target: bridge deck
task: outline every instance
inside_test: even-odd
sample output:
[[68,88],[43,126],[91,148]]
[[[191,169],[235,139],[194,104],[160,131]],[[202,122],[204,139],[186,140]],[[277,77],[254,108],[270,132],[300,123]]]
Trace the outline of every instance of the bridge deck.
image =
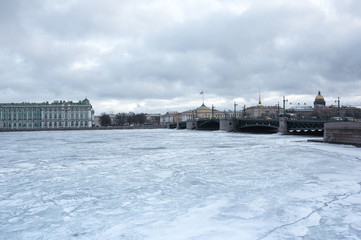
[[257,119],[240,119],[242,120],[238,120],[237,128],[239,129],[244,128],[257,127],[261,127],[278,128],[279,126],[279,122],[278,118],[277,120]]

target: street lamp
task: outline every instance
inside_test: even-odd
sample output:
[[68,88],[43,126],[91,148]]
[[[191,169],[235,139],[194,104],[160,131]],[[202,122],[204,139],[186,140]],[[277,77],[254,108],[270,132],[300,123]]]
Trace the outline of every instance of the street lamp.
[[235,101],[234,103],[234,117],[236,120],[236,106],[238,105]]
[[215,109],[213,103],[212,106],[212,114],[211,118],[214,119],[214,111]]
[[285,110],[285,103],[289,101],[286,99],[285,100],[285,96],[283,96],[283,107],[284,115],[286,113]]
[[340,99],[339,96],[337,100],[335,100],[335,104],[337,101],[338,105],[338,117],[340,117]]

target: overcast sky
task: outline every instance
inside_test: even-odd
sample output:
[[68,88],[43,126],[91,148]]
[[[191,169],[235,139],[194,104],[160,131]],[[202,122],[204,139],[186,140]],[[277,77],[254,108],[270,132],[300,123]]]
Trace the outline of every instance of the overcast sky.
[[79,100],[88,97],[98,115],[103,112],[132,112],[163,113],[176,110],[181,111],[195,108],[203,104],[200,92],[204,91],[205,105],[214,105],[218,110],[233,109],[234,100],[241,106],[252,106],[257,104],[259,91],[264,105],[282,104],[282,96],[286,96],[288,103],[312,104],[319,90],[325,98],[327,105],[334,104],[338,96],[342,105],[361,106],[361,0],[171,0],[68,0],[1,0],[0,5],[0,102],[38,102],[58,100]]

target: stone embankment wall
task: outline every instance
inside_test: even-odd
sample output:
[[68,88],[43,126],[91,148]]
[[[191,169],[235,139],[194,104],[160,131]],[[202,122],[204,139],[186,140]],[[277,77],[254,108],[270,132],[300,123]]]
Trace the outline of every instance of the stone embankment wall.
[[335,122],[331,123],[325,123],[324,130],[324,134],[323,138],[324,142],[334,143],[349,144],[355,145],[357,146],[361,146],[361,122]]
[[28,132],[35,131],[61,131],[76,130],[74,131],[81,130],[108,130],[127,129],[152,129],[163,128],[167,128],[167,126],[165,125],[143,125],[139,126],[137,125],[135,126],[116,126],[102,127],[82,128],[47,128],[19,129],[0,129],[0,132],[17,132],[30,131]]

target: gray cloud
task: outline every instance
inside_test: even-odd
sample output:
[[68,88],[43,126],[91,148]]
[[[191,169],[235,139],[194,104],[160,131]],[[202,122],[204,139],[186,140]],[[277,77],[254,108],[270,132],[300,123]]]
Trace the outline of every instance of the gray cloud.
[[172,106],[184,110],[192,105],[202,89],[206,92],[208,101],[213,101],[220,108],[231,107],[235,99],[241,99],[242,104],[253,105],[259,90],[274,105],[285,95],[308,97],[304,101],[312,102],[319,89],[332,100],[339,95],[345,104],[361,105],[360,93],[361,87],[361,57],[358,51],[361,41],[361,19],[359,15],[361,4],[357,1],[279,1],[266,4],[262,1],[228,1],[206,0],[194,2],[190,1],[89,1],[4,1],[0,3],[0,102],[35,101],[45,101],[55,99],[77,100],[87,96],[97,108],[98,113],[112,108],[119,103],[114,111],[128,111],[132,102],[142,111],[162,111]]

